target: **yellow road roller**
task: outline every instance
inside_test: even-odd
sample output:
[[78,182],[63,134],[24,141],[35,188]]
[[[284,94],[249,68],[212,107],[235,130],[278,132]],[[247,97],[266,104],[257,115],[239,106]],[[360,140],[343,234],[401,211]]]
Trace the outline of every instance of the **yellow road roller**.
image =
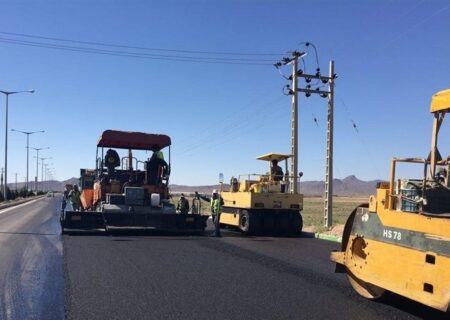
[[[336,272],[346,273],[352,287],[361,295],[369,299],[381,298],[387,290],[445,312],[449,312],[450,296],[450,194],[449,183],[450,157],[443,158],[438,149],[438,138],[440,129],[446,114],[450,111],[450,89],[436,93],[431,99],[431,112],[434,116],[431,151],[427,158],[394,158],[391,163],[390,182],[381,182],[377,184],[376,194],[371,196],[368,204],[357,207],[350,215],[345,225],[341,251],[331,252],[331,260],[336,262]],[[420,173],[416,179],[402,179],[395,176],[399,166],[406,164],[415,164]]]
[[[303,195],[296,192],[288,192],[290,180],[298,181],[290,176],[288,172],[288,161],[292,155],[274,153],[268,153],[256,159],[269,162],[269,172],[265,174],[243,174],[236,178],[231,178],[229,191],[221,192],[223,203],[222,213],[220,217],[220,225],[236,227],[246,234],[266,234],[293,235],[297,234],[301,231],[303,224],[301,214],[303,207]],[[278,164],[285,165],[285,169],[284,173]]]

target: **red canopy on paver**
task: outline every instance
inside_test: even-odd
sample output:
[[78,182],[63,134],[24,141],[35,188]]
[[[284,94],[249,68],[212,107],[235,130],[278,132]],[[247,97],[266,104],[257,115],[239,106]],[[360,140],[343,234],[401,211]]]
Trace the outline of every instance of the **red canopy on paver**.
[[105,130],[101,135],[98,140],[97,147],[104,147],[125,149],[142,150],[148,150],[157,151],[171,145],[171,140],[169,136],[160,134],[154,134],[138,132],[133,132],[113,130]]

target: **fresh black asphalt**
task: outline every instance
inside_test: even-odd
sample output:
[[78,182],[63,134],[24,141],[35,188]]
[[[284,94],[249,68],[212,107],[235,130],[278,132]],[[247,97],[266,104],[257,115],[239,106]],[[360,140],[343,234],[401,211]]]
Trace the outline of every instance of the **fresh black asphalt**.
[[246,237],[232,230],[223,230],[223,237],[177,235],[152,232],[104,234],[75,234],[59,236],[58,213],[61,197],[43,199],[18,207],[0,211],[0,319],[212,319],[449,319],[447,315],[395,295],[390,295],[382,302],[368,301],[358,296],[351,288],[343,274],[335,274],[333,265],[329,260],[329,252],[339,246],[335,243],[314,239],[305,234],[299,238]]
[[223,231],[223,238],[214,238],[206,236],[167,235],[153,232],[136,235],[131,233],[108,235],[64,235],[64,248],[66,283],[66,313],[69,319],[316,319],[433,319],[444,318],[443,314],[396,296],[391,296],[387,303],[370,302],[360,297],[350,288],[344,275],[334,273],[334,266],[329,260],[330,251],[337,248],[337,244],[304,236],[299,238],[245,237],[234,231]]

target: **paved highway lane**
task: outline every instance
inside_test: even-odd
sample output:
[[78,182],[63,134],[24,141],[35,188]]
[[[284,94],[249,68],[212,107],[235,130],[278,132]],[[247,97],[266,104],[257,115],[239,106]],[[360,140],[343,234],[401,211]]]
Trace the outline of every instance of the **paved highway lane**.
[[0,211],[0,319],[64,319],[64,282],[62,256],[62,246],[57,214],[60,198],[43,198]]
[[235,232],[225,231],[222,238],[164,235],[153,233],[141,235],[117,234],[113,236],[95,235],[63,235],[66,284],[66,316],[70,319],[378,319],[445,319],[443,314],[393,295],[388,303],[371,302],[357,296],[350,287],[343,275],[333,273],[334,267],[328,258],[330,250],[336,248],[337,244],[311,238],[246,238]]

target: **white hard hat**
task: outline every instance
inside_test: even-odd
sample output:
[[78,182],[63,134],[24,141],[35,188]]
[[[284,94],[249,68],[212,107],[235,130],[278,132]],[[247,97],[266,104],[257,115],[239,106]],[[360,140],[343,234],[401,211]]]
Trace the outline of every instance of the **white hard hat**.
[[212,194],[217,194],[218,193],[217,189],[214,189],[212,192]]

